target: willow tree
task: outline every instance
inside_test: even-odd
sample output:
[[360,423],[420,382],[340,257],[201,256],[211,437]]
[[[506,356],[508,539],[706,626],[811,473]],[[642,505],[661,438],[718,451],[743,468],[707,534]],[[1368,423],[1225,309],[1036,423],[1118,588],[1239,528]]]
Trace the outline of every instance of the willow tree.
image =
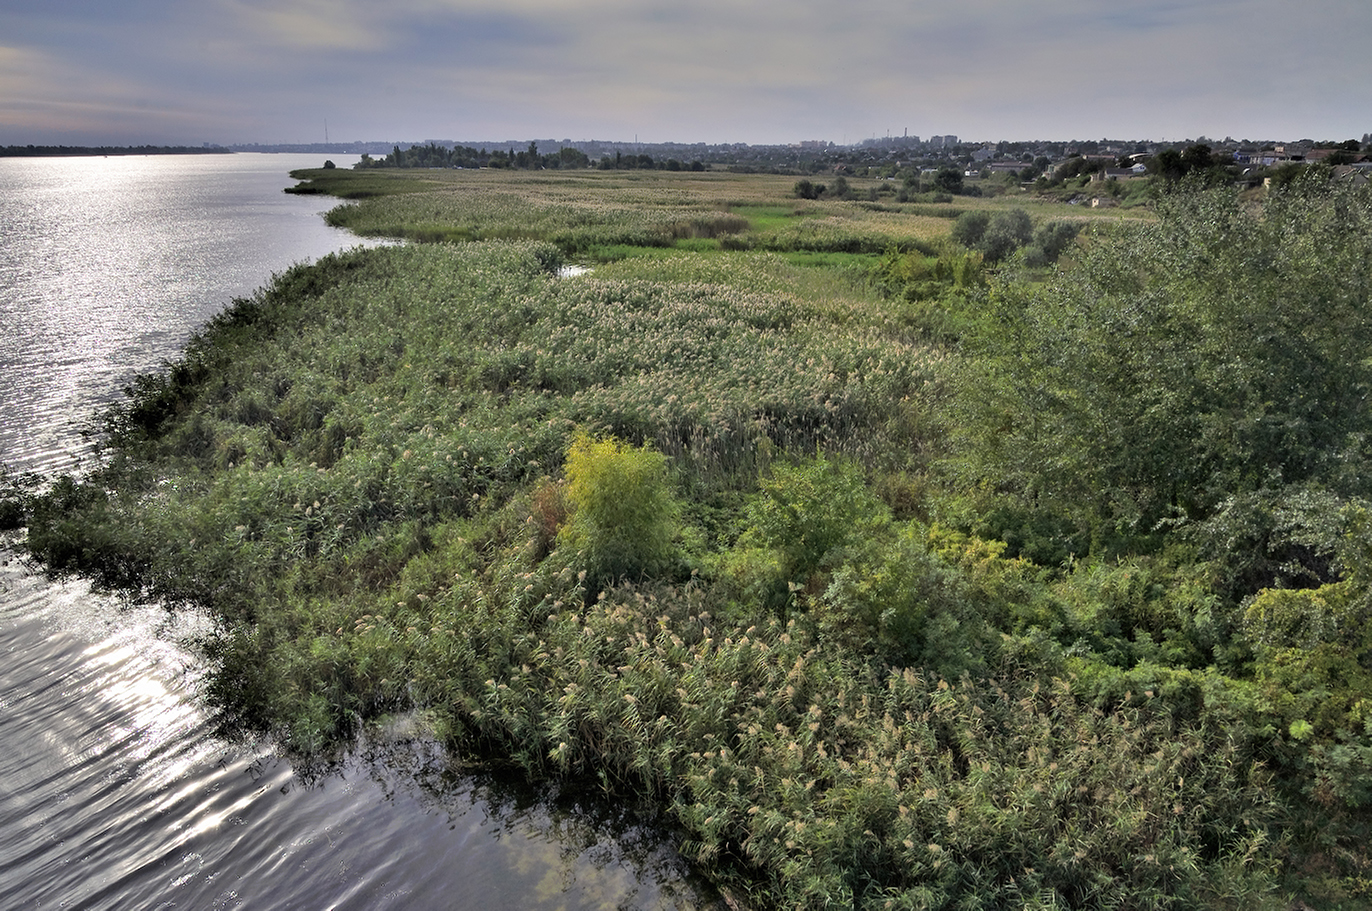
[[1261,203],[1247,203],[1231,189],[1203,190],[1188,186],[1161,199],[1157,222],[1127,227],[1090,245],[1078,267],[1042,284],[1004,283],[986,292],[987,327],[972,343],[961,383],[956,470],[964,489],[980,489],[1057,535],[1062,552],[1132,546],[1171,529],[1185,529],[1220,550],[1248,550],[1253,584],[1268,583],[1281,562],[1301,564],[1295,572],[1325,574],[1318,540],[1338,537],[1319,528],[1336,504],[1372,494],[1369,443],[1372,433],[1372,191],[1311,179],[1268,194]]

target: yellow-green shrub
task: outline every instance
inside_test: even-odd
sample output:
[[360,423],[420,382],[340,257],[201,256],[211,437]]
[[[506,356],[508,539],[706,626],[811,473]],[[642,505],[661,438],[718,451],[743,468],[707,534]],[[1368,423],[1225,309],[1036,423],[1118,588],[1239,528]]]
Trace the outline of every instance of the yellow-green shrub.
[[592,582],[588,592],[620,579],[639,579],[667,569],[675,555],[680,507],[669,487],[666,457],[646,446],[635,447],[613,438],[598,440],[583,433],[576,436],[568,450],[565,469],[567,481],[566,498],[570,508],[570,516],[558,535],[564,545],[581,553]]

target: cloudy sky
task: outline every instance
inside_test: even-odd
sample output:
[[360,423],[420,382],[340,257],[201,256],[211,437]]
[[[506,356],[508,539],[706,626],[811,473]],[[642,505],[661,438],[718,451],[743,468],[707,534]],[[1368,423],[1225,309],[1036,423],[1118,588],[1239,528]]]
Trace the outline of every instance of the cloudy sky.
[[965,139],[1194,138],[1348,139],[1372,132],[1372,3],[1367,0],[856,0],[153,0],[0,0],[0,144],[313,142],[338,141],[582,139],[780,143],[817,139],[851,143],[888,135],[956,134]]

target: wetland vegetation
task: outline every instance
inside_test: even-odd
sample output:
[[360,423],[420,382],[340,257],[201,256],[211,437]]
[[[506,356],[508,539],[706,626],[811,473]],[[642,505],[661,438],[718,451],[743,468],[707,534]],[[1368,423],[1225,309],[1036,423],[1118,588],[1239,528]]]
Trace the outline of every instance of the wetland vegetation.
[[[347,199],[329,222],[416,243],[338,254],[291,270],[214,318],[166,370],[139,378],[103,420],[100,464],[39,490],[11,477],[2,517],[27,529],[27,549],[49,569],[214,618],[206,696],[226,727],[269,732],[300,753],[323,753],[388,715],[414,712],[460,761],[508,765],[534,779],[649,797],[682,836],[681,851],[746,906],[898,908],[1356,908],[1372,899],[1372,664],[1369,440],[1372,324],[1372,195],[1319,178],[1256,195],[1179,183],[1147,207],[1097,211],[1027,197],[897,200],[881,180],[848,179],[848,198],[797,196],[794,177],[683,171],[329,171],[301,172],[309,187]],[[561,277],[569,261],[595,264],[587,275]]]

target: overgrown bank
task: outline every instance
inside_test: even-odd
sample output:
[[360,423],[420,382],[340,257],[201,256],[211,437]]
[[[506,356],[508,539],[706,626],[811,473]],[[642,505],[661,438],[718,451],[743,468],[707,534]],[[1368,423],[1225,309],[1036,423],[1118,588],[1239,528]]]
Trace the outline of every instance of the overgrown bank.
[[[1368,647],[1359,549],[1363,412],[1357,398],[1296,390],[1282,407],[1259,369],[1298,346],[1293,375],[1319,375],[1330,389],[1361,383],[1367,197],[1311,193],[1260,213],[1222,207],[1217,195],[1180,200],[1159,231],[1077,248],[1073,273],[1032,286],[986,276],[952,245],[887,257],[883,292],[767,253],[688,250],[612,263],[574,280],[556,277],[562,251],[545,243],[413,246],[347,253],[292,272],[214,321],[169,372],[143,381],[112,419],[109,454],[99,471],[21,501],[31,549],[51,567],[211,613],[221,622],[206,647],[220,662],[208,693],[227,721],[272,731],[299,750],[318,750],[384,713],[419,707],[461,756],[503,757],[533,774],[652,794],[690,835],[684,849],[715,877],[751,888],[759,905],[886,907],[1286,907],[1288,888],[1354,907],[1366,897]],[[1234,246],[1201,231],[1223,211]],[[1199,410],[1199,431],[1161,432]]]

